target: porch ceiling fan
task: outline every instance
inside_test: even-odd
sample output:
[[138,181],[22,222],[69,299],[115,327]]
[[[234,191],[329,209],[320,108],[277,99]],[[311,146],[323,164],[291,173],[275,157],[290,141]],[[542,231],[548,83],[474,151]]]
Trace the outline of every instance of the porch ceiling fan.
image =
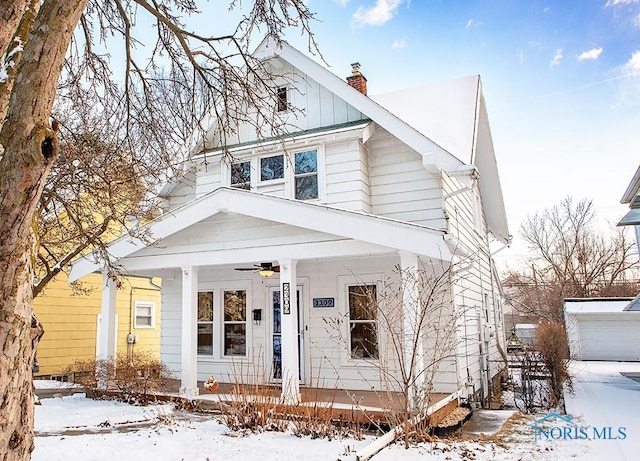
[[269,262],[263,262],[258,265],[254,265],[250,267],[244,267],[234,268],[234,270],[241,271],[256,271],[263,277],[269,277],[275,273],[280,271],[280,266],[275,266]]

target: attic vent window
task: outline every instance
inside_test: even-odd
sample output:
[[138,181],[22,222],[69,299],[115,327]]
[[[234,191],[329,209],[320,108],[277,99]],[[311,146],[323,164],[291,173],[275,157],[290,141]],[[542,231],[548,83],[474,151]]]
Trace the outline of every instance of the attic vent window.
[[281,87],[277,89],[277,111],[280,112],[286,111],[288,109],[287,88],[285,87]]

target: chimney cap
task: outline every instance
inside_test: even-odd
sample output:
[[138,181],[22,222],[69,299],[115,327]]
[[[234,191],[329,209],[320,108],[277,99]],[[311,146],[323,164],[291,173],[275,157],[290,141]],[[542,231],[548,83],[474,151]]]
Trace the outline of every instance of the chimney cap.
[[359,74],[361,66],[359,62],[356,62],[351,64],[352,68],[352,73],[355,75]]

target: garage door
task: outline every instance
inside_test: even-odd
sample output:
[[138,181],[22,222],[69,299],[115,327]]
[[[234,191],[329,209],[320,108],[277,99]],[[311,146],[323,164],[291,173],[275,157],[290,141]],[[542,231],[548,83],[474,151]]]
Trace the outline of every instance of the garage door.
[[582,356],[582,360],[636,361],[640,361],[640,321],[635,319],[628,319],[624,321],[597,319],[580,319],[578,322]]

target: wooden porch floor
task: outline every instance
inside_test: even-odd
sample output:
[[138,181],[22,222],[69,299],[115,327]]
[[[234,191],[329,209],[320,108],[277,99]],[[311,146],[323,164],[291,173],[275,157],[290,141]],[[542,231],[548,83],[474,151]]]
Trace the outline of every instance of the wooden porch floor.
[[[324,412],[331,411],[331,419],[346,422],[368,423],[373,422],[385,422],[389,412],[397,414],[403,409],[401,393],[378,391],[334,389],[304,386],[300,388],[302,403],[293,406],[281,405],[284,412],[299,413],[303,408],[320,409]],[[199,391],[200,395],[194,398],[196,404],[205,406],[222,402],[228,404],[244,397],[250,399],[260,396],[271,396],[278,400],[281,393],[281,387],[276,385],[249,385],[241,386],[230,383],[220,383],[217,389],[213,392],[206,391],[202,382],[198,382]],[[458,406],[457,399],[439,410],[432,415],[432,424],[436,424],[440,421],[454,408]],[[431,393],[429,401],[429,407],[450,396],[447,393]],[[169,392],[178,393],[180,384],[178,380],[171,380],[169,387]]]

